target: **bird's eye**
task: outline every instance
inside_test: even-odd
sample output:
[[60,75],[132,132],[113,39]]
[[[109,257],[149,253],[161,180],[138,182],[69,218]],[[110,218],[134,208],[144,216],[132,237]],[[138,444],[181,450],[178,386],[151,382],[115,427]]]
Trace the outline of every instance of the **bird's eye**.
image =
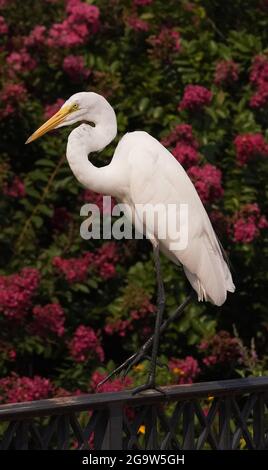
[[74,103],[72,109],[74,111],[79,109],[79,107],[78,103]]

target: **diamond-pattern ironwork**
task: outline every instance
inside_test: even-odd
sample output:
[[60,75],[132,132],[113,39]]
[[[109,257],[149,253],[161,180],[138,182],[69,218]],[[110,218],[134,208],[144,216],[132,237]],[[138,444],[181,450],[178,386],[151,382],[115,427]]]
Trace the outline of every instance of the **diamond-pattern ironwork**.
[[127,392],[86,395],[79,397],[69,397],[0,406],[0,449],[103,449],[107,450],[118,449],[150,450],[223,449],[268,449],[268,377],[262,377],[167,387],[163,388],[164,394],[154,391],[149,391],[134,396]]

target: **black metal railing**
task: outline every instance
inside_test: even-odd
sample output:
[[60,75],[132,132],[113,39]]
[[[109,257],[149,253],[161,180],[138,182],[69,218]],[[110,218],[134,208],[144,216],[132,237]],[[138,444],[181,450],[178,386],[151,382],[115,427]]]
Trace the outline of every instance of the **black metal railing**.
[[0,449],[92,449],[115,450],[128,449],[173,450],[200,449],[268,449],[268,377],[259,377],[201,383],[196,384],[164,387],[165,395],[155,391],[148,391],[143,394],[132,396],[129,391],[50,399],[38,401],[4,405],[0,407]]

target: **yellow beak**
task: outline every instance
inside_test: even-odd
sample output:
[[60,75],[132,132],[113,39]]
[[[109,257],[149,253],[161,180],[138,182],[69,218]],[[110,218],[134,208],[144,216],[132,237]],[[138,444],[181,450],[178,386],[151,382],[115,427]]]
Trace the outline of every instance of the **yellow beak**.
[[63,107],[54,115],[40,127],[29,137],[25,143],[26,144],[32,142],[40,137],[49,131],[54,129],[57,126],[62,123],[67,115],[72,111],[72,107],[67,105]]

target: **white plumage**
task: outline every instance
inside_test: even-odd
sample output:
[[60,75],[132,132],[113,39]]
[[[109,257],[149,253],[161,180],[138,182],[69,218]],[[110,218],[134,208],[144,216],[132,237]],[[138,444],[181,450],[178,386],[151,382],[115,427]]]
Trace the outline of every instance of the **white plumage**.
[[68,139],[67,152],[67,159],[76,178],[86,187],[97,192],[114,196],[118,201],[129,204],[132,212],[136,214],[136,225],[144,225],[144,221],[139,219],[139,215],[135,209],[137,204],[165,204],[188,204],[189,218],[189,235],[188,244],[185,249],[176,251],[170,250],[171,238],[159,239],[158,228],[160,224],[153,225],[148,220],[145,230],[153,244],[159,244],[160,250],[174,262],[182,265],[187,278],[196,292],[200,301],[207,300],[217,305],[221,305],[226,301],[227,291],[234,292],[235,289],[230,271],[223,256],[222,251],[208,216],[194,186],[183,168],[162,144],[146,132],[140,131],[128,133],[120,140],[110,164],[101,168],[97,168],[87,159],[90,152],[102,150],[115,138],[117,130],[116,117],[112,108],[106,100],[99,94],[83,92],[74,95],[64,104],[60,111],[29,138],[28,143],[53,128],[68,125],[83,120],[96,125],[83,124],[72,131]]

